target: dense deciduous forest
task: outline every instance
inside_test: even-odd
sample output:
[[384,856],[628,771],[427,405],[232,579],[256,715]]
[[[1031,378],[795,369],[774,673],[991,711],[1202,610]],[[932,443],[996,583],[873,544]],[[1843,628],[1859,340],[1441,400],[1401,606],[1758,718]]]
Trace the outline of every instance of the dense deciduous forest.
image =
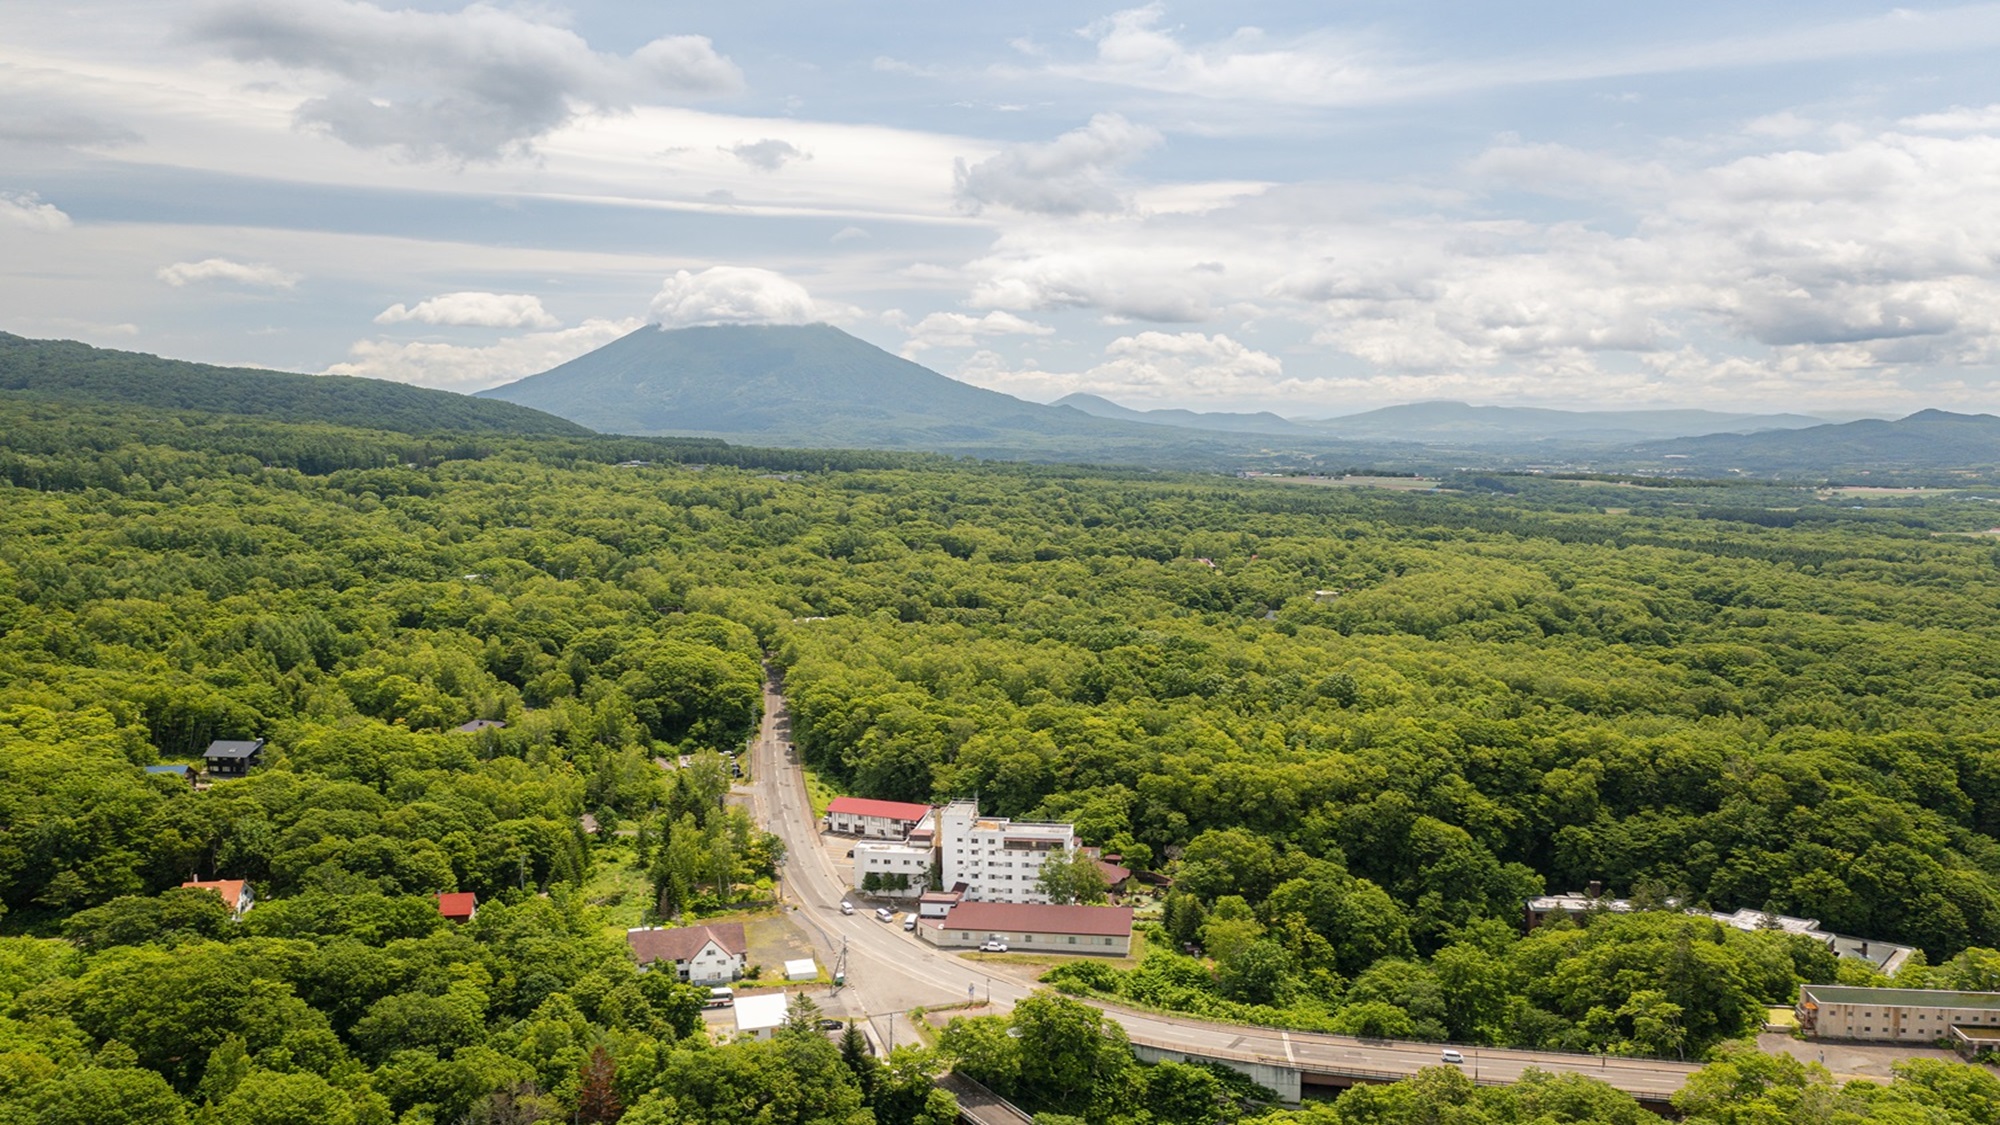
[[[2000,930],[2000,673],[1991,665],[2000,590],[1988,505],[1968,496],[1856,500],[1777,488],[1648,488],[1506,477],[1421,496],[1111,471],[585,438],[405,434],[0,398],[0,1121],[494,1121],[573,1117],[611,1097],[642,1121],[773,1120],[914,1121],[941,1110],[919,1090],[941,1057],[914,1051],[873,1070],[814,1033],[756,1046],[706,1047],[690,992],[639,972],[580,887],[602,863],[640,864],[663,912],[710,910],[774,874],[774,842],[716,804],[717,758],[756,726],[764,654],[783,675],[806,757],[828,781],[867,796],[922,800],[977,792],[993,812],[1074,819],[1086,840],[1175,880],[1145,962],[1057,969],[1059,989],[1217,1016],[1382,1034],[1702,1057],[1808,979],[1864,976],[1797,941],[1657,911],[1518,932],[1522,896],[1599,881],[1650,900],[1781,910],[1928,952],[1903,983],[1989,984]],[[1468,1119],[1626,1120],[1614,1094],[1576,1082],[1477,1094],[1441,1077],[1303,1114],[1411,1121],[1447,1102]],[[1841,1091],[1805,1070],[1736,1081],[1717,1069],[1687,1108],[1722,1121],[1779,1096],[1918,1118],[1988,1079],[1915,1072],[1881,1095]],[[1041,1105],[1094,1120],[1204,1121],[1251,1109],[1242,1090],[1173,1100],[1195,1077],[1155,1068],[1132,1076],[1148,1093]],[[141,770],[229,737],[271,740],[262,767],[204,790]],[[180,882],[247,877],[264,900],[240,923]],[[476,922],[444,924],[428,895],[453,889],[482,896]],[[452,733],[472,718],[504,719],[504,732]],[[652,760],[682,753],[701,768],[662,772]],[[1732,1054],[1717,1067],[1779,1066]]]

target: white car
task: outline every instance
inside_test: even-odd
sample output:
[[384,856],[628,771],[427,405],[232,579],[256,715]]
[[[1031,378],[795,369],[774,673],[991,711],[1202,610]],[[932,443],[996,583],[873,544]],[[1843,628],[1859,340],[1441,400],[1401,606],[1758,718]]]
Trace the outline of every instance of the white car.
[[1457,1049],[1446,1048],[1441,1051],[1441,1058],[1443,1062],[1455,1065],[1463,1065],[1465,1061],[1464,1055]]
[[990,953],[1004,953],[1008,951],[1008,946],[1005,941],[997,938],[990,938],[981,945],[980,951]]
[[885,907],[877,909],[876,916],[879,921],[886,922],[892,921],[894,917],[894,912]]
[[840,910],[843,915],[852,915],[854,912],[854,907],[852,903],[848,901],[842,901],[840,905]]

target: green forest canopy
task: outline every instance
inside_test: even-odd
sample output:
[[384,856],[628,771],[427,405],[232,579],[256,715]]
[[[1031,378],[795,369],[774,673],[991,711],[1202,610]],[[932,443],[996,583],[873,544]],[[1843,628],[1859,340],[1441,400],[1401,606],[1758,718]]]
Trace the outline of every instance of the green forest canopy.
[[[239,418],[0,401],[0,927],[0,1102],[16,1120],[88,1120],[91,1105],[145,1105],[155,1121],[213,1106],[223,1120],[275,1120],[270,1104],[314,1105],[320,1120],[452,1120],[539,1098],[573,1114],[594,1080],[656,1120],[680,1120],[688,1088],[826,1089],[842,1120],[916,1120],[928,1102],[869,1092],[860,1071],[809,1045],[710,1052],[691,1039],[689,997],[635,971],[576,890],[605,854],[576,818],[638,824],[661,857],[699,833],[680,891],[767,875],[772,857],[649,764],[656,755],[733,748],[756,726],[763,653],[784,675],[801,746],[817,770],[855,793],[913,800],[978,792],[995,813],[1073,818],[1085,839],[1176,877],[1164,931],[1205,951],[1058,975],[1062,988],[1217,1014],[1387,1033],[1695,1056],[1742,1032],[1755,1008],[1838,970],[1796,943],[1657,913],[1518,935],[1521,896],[1600,879],[1619,891],[1812,915],[1832,929],[1923,946],[1939,983],[1988,984],[2000,931],[2000,673],[1991,665],[2000,597],[1986,509],[1968,499],[1847,506],[1780,489],[1628,489],[1542,482],[1427,496],[1299,489],[1236,480],[704,447],[645,468],[615,439],[404,435]],[[199,794],[139,766],[195,756],[210,738],[269,737],[269,764]],[[250,878],[266,900],[240,925],[177,885],[191,876]],[[473,926],[446,927],[426,895],[462,888],[487,902]],[[477,716],[508,721],[500,735],[449,734]]]

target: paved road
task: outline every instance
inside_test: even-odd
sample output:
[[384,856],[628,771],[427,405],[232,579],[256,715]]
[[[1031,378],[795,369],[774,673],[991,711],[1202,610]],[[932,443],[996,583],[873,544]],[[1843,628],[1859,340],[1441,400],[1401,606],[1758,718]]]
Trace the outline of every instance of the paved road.
[[[786,842],[783,895],[796,909],[795,917],[821,946],[821,956],[830,966],[844,937],[848,951],[848,989],[832,1006],[854,1016],[868,1015],[878,1036],[908,1043],[914,1030],[905,1020],[887,1020],[879,1014],[990,996],[996,1008],[1007,1009],[1034,990],[1031,984],[985,971],[978,963],[938,950],[896,927],[876,921],[870,908],[845,916],[837,909],[847,890],[819,836],[796,756],[787,738],[788,718],[782,696],[767,683],[764,723],[753,751],[753,807],[761,823]],[[1441,1064],[1439,1044],[1366,1040],[1179,1018],[1097,1004],[1123,1026],[1134,1043],[1296,1067],[1306,1071],[1385,1080],[1410,1077],[1423,1067]],[[1697,1067],[1674,1062],[1465,1047],[1465,1071],[1484,1085],[1514,1082],[1527,1068],[1587,1074],[1640,1097],[1659,1100],[1675,1092]]]

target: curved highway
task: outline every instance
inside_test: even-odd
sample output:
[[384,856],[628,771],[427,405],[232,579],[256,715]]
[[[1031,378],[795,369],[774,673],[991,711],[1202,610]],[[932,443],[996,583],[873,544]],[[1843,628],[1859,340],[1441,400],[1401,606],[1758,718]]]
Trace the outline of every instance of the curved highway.
[[[794,749],[786,737],[788,722],[783,696],[767,682],[764,722],[752,751],[752,804],[760,822],[784,841],[787,855],[782,872],[785,898],[804,928],[816,938],[825,964],[833,965],[843,938],[848,950],[847,986],[842,1000],[851,1016],[867,1019],[877,1035],[906,1043],[915,1029],[889,1012],[989,998],[997,1009],[1009,1008],[1036,987],[930,945],[895,926],[878,922],[869,906],[844,916],[838,907],[848,889],[822,844]],[[1370,1040],[1182,1018],[1092,1002],[1121,1024],[1135,1044],[1298,1069],[1327,1081],[1400,1079],[1441,1063],[1440,1044]],[[1589,1075],[1645,1100],[1662,1101],[1680,1088],[1697,1066],[1669,1061],[1464,1047],[1464,1071],[1482,1084],[1509,1084],[1529,1068]]]

